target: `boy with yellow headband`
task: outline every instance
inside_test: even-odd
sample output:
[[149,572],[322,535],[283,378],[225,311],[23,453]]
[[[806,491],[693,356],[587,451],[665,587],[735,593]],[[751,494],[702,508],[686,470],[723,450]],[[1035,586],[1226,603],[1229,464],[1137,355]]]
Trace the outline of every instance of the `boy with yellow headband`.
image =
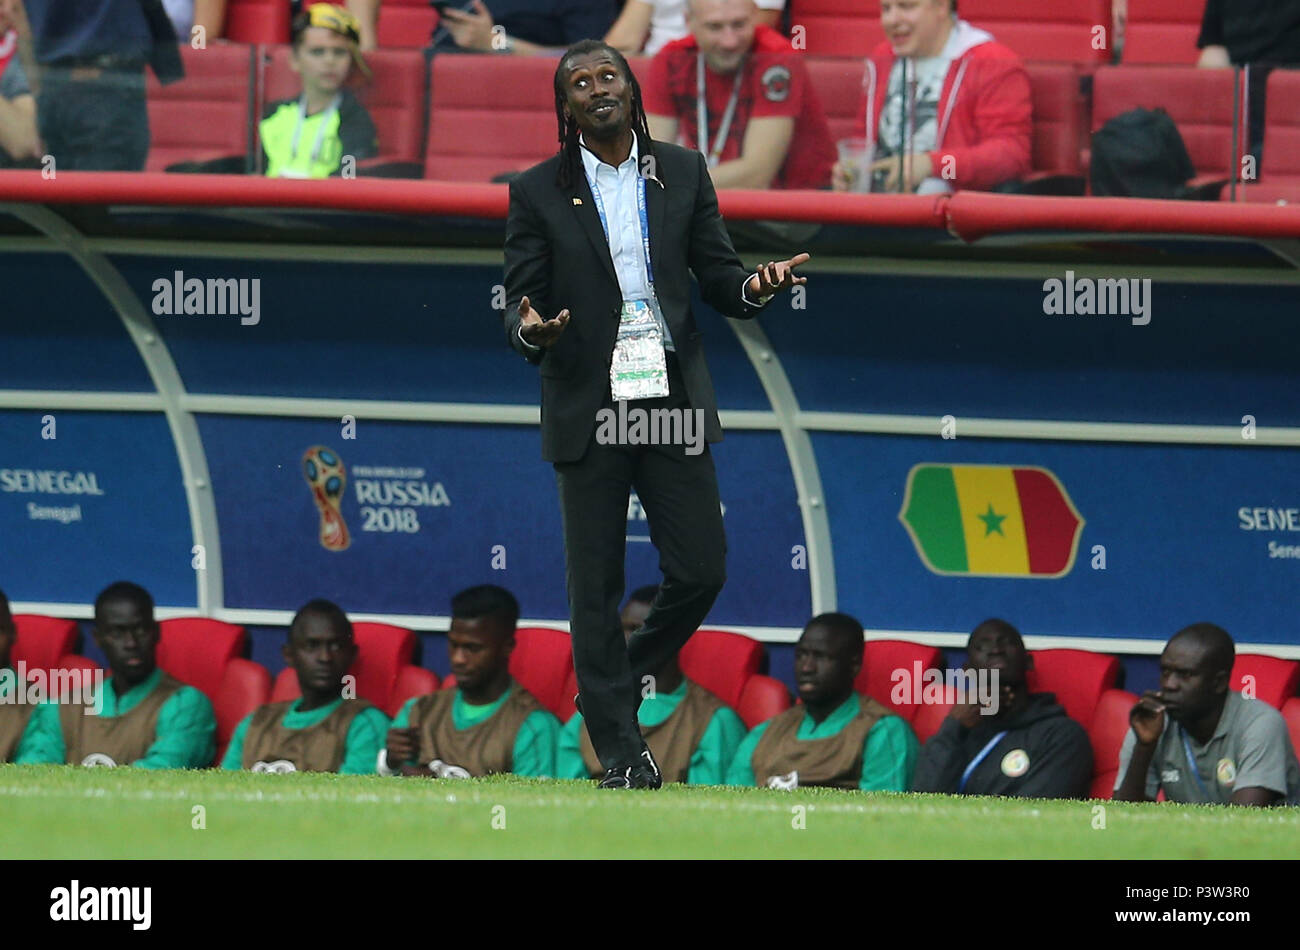
[[268,177],[321,178],[341,174],[345,155],[356,161],[379,154],[375,126],[364,107],[345,87],[353,60],[368,77],[369,71],[359,51],[360,29],[357,19],[345,9],[331,4],[317,3],[307,7],[293,19],[291,34],[291,68],[301,76],[302,90],[298,97],[270,104],[259,127],[265,173]]

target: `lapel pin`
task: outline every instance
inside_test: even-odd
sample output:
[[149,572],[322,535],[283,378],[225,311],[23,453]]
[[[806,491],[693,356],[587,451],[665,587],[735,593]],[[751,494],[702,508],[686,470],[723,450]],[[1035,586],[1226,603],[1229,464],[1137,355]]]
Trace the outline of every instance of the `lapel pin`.
[[581,198],[577,197],[573,197],[572,200],[574,206],[581,206],[583,203]]

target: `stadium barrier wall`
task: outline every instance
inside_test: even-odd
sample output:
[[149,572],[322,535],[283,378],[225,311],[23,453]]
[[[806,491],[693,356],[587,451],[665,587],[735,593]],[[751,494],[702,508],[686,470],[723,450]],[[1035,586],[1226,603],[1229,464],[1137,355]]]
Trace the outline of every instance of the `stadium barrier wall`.
[[[831,257],[812,262],[805,306],[783,298],[760,321],[703,323],[728,438],[715,450],[730,542],[729,583],[707,625],[790,643],[810,613],[839,608],[858,615],[874,637],[901,636],[955,648],[983,616],[1006,615],[1029,633],[1030,647],[1070,645],[1150,655],[1184,622],[1218,620],[1247,648],[1300,657],[1296,469],[1300,414],[1296,401],[1295,269],[1300,209],[1279,207],[960,194],[938,197],[725,192],[719,200],[728,219],[798,221],[935,233],[949,259]],[[551,473],[537,456],[535,373],[505,347],[491,302],[500,279],[500,251],[425,245],[419,227],[426,216],[494,222],[498,231],[508,205],[504,186],[365,180],[302,182],[207,176],[0,172],[1,278],[10,292],[0,337],[5,353],[0,402],[0,574],[19,608],[85,618],[95,591],[119,575],[145,581],[169,614],[198,611],[245,624],[281,625],[308,596],[334,596],[356,616],[443,630],[446,597],[466,584],[492,579],[516,590],[529,623],[564,621],[561,534]],[[335,232],[387,214],[401,244],[289,243],[268,227],[265,243],[221,239],[220,217],[257,210],[323,213]],[[991,265],[950,242],[1097,241],[1120,231],[1144,240],[1132,263],[1075,270],[1069,258]],[[159,312],[156,285],[189,277],[261,281],[261,319]],[[1151,317],[1048,314],[1048,281],[1152,280]],[[339,509],[352,541],[345,551],[326,550],[302,459],[316,445],[341,458],[348,480]],[[1215,249],[1208,236],[1267,246],[1272,267],[1162,266],[1149,236]],[[169,241],[136,229],[153,211],[209,209],[208,237]],[[636,499],[629,504],[628,585],[658,576]],[[975,530],[1000,528],[1004,515],[1026,556],[982,561]],[[948,513],[925,489],[937,479],[956,485],[957,506]],[[993,511],[965,511],[970,492],[993,498]]]

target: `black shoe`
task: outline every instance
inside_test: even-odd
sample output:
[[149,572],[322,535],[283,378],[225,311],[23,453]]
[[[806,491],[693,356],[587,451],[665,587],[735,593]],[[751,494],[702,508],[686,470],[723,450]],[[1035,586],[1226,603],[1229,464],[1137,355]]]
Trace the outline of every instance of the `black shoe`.
[[598,788],[607,789],[623,789],[656,788],[659,786],[651,784],[651,777],[646,769],[642,766],[627,767],[607,769],[604,776],[598,784]]
[[644,773],[648,783],[647,787],[654,789],[661,789],[663,782],[661,772],[648,746],[643,743],[639,764],[634,769]]

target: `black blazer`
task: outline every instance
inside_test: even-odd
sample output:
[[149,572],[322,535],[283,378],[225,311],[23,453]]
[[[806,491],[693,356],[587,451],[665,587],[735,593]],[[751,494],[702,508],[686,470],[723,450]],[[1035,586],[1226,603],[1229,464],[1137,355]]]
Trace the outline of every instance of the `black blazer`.
[[[573,188],[562,192],[555,183],[562,153],[527,170],[511,182],[505,245],[505,331],[512,348],[540,367],[542,452],[546,461],[565,462],[583,457],[596,426],[596,414],[609,394],[609,374],[623,302],[605,235],[582,167],[576,169]],[[716,195],[702,154],[656,140],[654,150],[662,183],[647,179],[646,198],[655,291],[671,334],[692,408],[704,410],[706,441],[715,443],[723,438],[713,390],[691,306],[690,272],[698,279],[704,301],[728,317],[747,319],[760,311],[742,301],[742,288],[752,273],[743,269],[719,213]],[[568,307],[571,320],[554,346],[532,354],[518,338],[520,300],[525,294],[541,317],[549,320]]]

